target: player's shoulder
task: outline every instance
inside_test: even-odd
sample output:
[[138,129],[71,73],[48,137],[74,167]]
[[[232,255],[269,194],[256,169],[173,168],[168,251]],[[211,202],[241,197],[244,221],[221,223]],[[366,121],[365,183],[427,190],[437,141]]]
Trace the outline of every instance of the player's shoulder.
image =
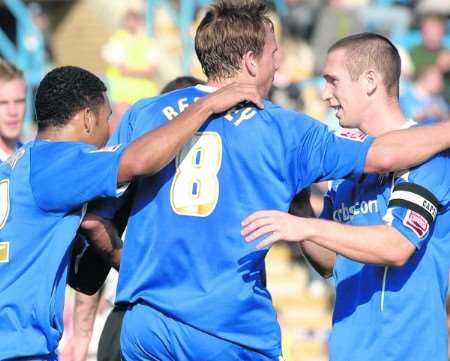
[[341,128],[334,131],[334,135],[340,138],[346,139],[359,142],[363,142],[370,136],[358,129],[349,129]]
[[278,126],[290,130],[293,134],[297,134],[299,131],[303,132],[311,128],[316,126],[320,127],[324,126],[322,123],[311,117],[302,112],[291,110],[286,109],[280,106],[275,104],[268,100],[264,101],[264,109],[260,111],[261,117],[267,121],[275,123]]
[[422,164],[413,168],[406,170],[394,173],[395,177],[397,183],[412,184],[425,189],[433,194],[440,202],[445,203],[450,202],[450,179],[448,175],[450,172],[450,151],[445,151],[438,154]]
[[47,155],[50,156],[61,156],[56,152],[67,152],[83,150],[89,151],[97,149],[94,145],[80,142],[70,141],[50,141],[46,140],[36,139],[30,143],[30,150],[34,152],[34,153],[39,152],[45,152],[50,150],[54,153]]
[[31,163],[35,169],[44,167],[48,164],[63,163],[65,159],[73,159],[82,154],[87,153],[94,152],[98,149],[93,145],[79,142],[69,141],[58,141],[34,140],[30,145]]

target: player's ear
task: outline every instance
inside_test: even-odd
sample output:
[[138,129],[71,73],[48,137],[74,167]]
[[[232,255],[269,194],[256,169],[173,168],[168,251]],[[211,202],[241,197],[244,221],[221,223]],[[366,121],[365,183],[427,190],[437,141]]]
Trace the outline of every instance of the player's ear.
[[243,55],[243,65],[249,74],[254,77],[257,74],[258,64],[256,60],[255,55],[252,51],[249,51]]
[[366,89],[367,95],[371,95],[374,94],[377,88],[379,80],[380,80],[379,75],[375,70],[371,69],[370,69],[365,72],[366,85]]
[[94,130],[96,122],[96,118],[95,115],[90,107],[87,107],[82,110],[83,119],[83,123],[84,129],[87,134],[91,134]]

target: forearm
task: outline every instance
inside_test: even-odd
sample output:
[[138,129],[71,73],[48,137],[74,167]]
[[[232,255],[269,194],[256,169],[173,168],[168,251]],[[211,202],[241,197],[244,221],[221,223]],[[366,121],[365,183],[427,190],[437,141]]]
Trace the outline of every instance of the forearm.
[[316,271],[323,277],[328,278],[332,276],[332,274],[336,256],[336,253],[313,242],[309,241],[300,242],[301,249],[305,257]]
[[407,169],[422,163],[436,154],[450,147],[450,122],[442,121],[435,124],[425,126],[390,132],[376,138],[368,152],[364,172],[369,173],[377,172],[382,173],[396,170]]
[[414,245],[410,242],[399,232],[390,226],[386,225],[352,226],[329,221],[314,219],[310,220],[306,219],[301,225],[307,228],[303,230],[308,236],[304,239],[308,239],[316,244],[336,253],[359,262],[384,265],[400,266],[406,262],[415,249]]
[[77,292],[75,296],[74,318],[73,329],[73,335],[71,355],[74,361],[83,361],[87,359],[89,344],[92,336],[96,313],[98,308],[100,298],[100,294],[98,291],[95,295],[90,296]]
[[99,252],[101,256],[117,270],[119,269],[120,265],[121,254],[123,243],[118,234],[112,222],[103,219],[93,214],[87,214],[81,224],[81,229],[82,231],[90,242]]
[[118,183],[124,183],[139,175],[150,174],[154,174],[166,165],[170,161],[174,158],[181,148],[202,124],[213,114],[210,108],[204,99],[200,99],[194,104],[190,106],[175,118],[154,131],[147,133],[133,142],[128,146],[121,159],[118,178]]

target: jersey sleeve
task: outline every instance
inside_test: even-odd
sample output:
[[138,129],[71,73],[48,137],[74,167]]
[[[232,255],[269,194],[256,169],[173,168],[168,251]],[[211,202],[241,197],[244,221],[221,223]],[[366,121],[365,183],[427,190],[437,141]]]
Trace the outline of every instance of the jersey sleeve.
[[393,186],[388,205],[388,210],[383,220],[401,233],[419,249],[425,243],[432,231],[436,219],[439,215],[439,210],[448,206],[449,200],[450,183],[447,178],[450,171],[449,154],[441,154],[418,167],[394,176]]
[[125,208],[130,208],[130,204],[132,201],[131,195],[134,194],[133,188],[133,182],[131,185],[121,197],[109,197],[105,198],[97,199],[89,203],[87,211],[88,213],[92,213],[96,215],[105,219],[111,220],[115,219],[117,213],[121,210]]
[[118,190],[117,181],[120,159],[126,147],[119,145],[111,146],[100,149],[85,144],[72,142],[61,142],[59,143],[50,143],[46,146],[36,146],[31,150],[32,166],[30,172],[30,181],[34,197],[37,204],[42,210],[53,212],[67,212],[79,207],[86,202],[99,197],[111,197],[120,195],[120,190]]
[[[155,103],[154,98],[140,101],[134,105],[125,113],[116,129],[108,141],[108,145],[121,144],[128,144],[140,136],[162,124],[156,116]],[[131,195],[134,191],[133,182],[128,190],[121,197],[105,198],[99,199],[89,203],[88,212],[109,220],[114,219],[117,212],[125,207],[128,207],[131,200]]]
[[331,180],[345,178],[355,178],[363,173],[366,158],[369,148],[373,141],[373,138],[359,131],[347,130],[340,130],[333,133],[328,131],[327,127],[315,121],[305,134],[299,147],[297,157],[299,173],[303,182],[310,184],[322,180]]
[[319,218],[328,220],[332,220],[333,211],[334,207],[333,206],[335,198],[335,192],[336,194],[332,181],[328,181],[328,191],[324,194],[323,201],[323,208]]

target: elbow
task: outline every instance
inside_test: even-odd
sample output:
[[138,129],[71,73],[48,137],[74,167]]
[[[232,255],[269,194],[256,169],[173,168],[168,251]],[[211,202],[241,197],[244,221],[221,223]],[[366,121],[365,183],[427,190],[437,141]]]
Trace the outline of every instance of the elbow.
[[366,169],[365,169],[367,173],[387,173],[397,169],[395,159],[395,155],[391,152],[384,148],[374,146],[373,149],[370,149],[367,158],[366,165]]
[[386,257],[383,263],[388,266],[393,267],[401,267],[405,265],[408,261],[412,253],[405,249],[403,250],[397,250],[391,254],[387,256]]
[[323,278],[327,279],[331,278],[333,274],[332,270],[323,270],[320,272],[319,273]]
[[163,164],[156,159],[151,159],[140,157],[128,157],[122,160],[118,180],[119,184],[124,183],[131,181],[134,177],[147,175],[151,176],[157,172],[162,168]]

